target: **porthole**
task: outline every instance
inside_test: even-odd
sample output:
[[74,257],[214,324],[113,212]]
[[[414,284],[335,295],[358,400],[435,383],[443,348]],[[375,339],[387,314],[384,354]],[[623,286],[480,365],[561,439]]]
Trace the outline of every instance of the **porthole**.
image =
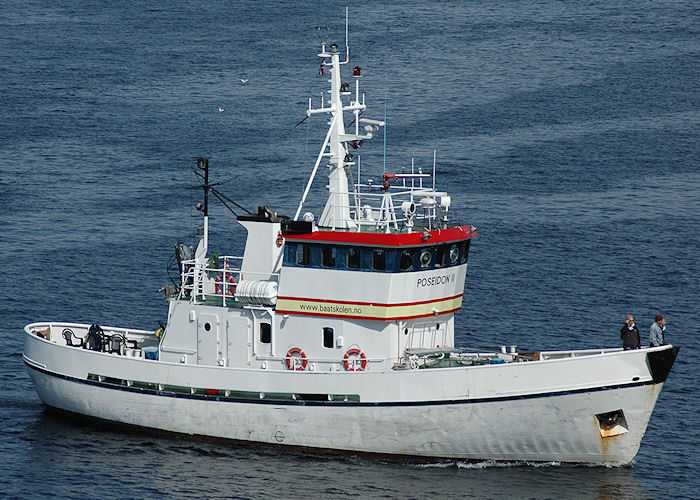
[[455,244],[451,246],[449,254],[450,262],[452,264],[456,264],[459,258],[459,250],[458,246]]
[[432,260],[432,254],[429,249],[425,249],[421,252],[420,257],[420,263],[422,268],[426,268],[429,267]]
[[211,330],[211,324],[208,322],[207,321],[204,325],[204,330],[208,332]]

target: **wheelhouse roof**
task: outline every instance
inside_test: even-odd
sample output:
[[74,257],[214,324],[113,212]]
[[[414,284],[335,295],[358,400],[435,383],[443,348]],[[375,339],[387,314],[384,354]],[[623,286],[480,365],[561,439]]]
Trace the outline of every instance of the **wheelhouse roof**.
[[393,247],[422,246],[461,241],[478,235],[468,224],[444,229],[434,229],[430,231],[421,231],[410,233],[379,233],[367,232],[319,230],[305,234],[286,234],[283,236],[291,242],[330,243],[349,245]]

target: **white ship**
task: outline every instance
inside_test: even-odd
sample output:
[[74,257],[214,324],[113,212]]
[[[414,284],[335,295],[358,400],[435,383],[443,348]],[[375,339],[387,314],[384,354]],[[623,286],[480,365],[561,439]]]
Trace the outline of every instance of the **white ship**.
[[[39,396],[47,407],[100,420],[178,433],[282,446],[343,452],[474,460],[572,462],[626,464],[635,457],[657,399],[679,349],[669,345],[625,351],[619,348],[563,351],[518,352],[514,346],[484,353],[454,346],[454,314],[462,305],[470,242],[476,235],[475,227],[449,223],[450,196],[436,189],[434,173],[415,170],[381,174],[373,184],[353,155],[363,142],[373,138],[385,123],[363,117],[366,97],[360,92],[361,68],[353,67],[346,84],[340,70],[349,63],[349,50],[321,42],[321,72],[330,79],[330,95],[315,109],[310,99],[307,115],[329,114],[329,127],[294,218],[287,218],[261,206],[256,213],[237,216],[248,235],[243,257],[219,256],[208,251],[208,195],[215,190],[208,181],[208,160],[198,161],[205,196],[203,234],[195,251],[179,246],[180,286],[170,292],[167,327],[158,331],[58,322],[31,323],[25,327],[24,360]],[[328,168],[328,199],[319,218],[302,209],[318,167]]]

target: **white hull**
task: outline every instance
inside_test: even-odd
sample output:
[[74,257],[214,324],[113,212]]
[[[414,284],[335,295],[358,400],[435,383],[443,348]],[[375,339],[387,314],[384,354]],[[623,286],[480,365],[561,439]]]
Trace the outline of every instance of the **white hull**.
[[[39,396],[46,405],[89,417],[160,430],[228,439],[343,451],[478,460],[583,462],[625,464],[635,457],[663,383],[655,383],[645,361],[648,350],[620,352],[555,360],[482,367],[437,369],[382,373],[297,373],[206,367],[190,367],[154,361],[132,359],[58,345],[30,334],[26,335],[25,360]],[[107,387],[104,381],[88,380],[86,370],[121,379],[149,380],[163,384],[184,384],[188,378],[193,387],[234,387],[267,386],[269,391],[289,391],[290,374],[296,376],[292,383],[301,394],[307,386],[330,386],[343,383],[360,396],[360,402],[290,401],[283,403],[264,400],[239,401],[205,395],[145,391],[132,387]],[[595,415],[621,409],[625,413],[626,433],[604,438]],[[575,389],[561,390],[560,374],[583,373],[596,380]],[[540,389],[528,392],[519,390],[517,380],[537,377]],[[477,381],[486,374],[481,390],[467,384],[466,391],[474,395],[458,398],[449,388],[465,392],[464,380]],[[421,402],[412,398],[426,382],[436,397]],[[371,387],[391,388],[392,397],[377,400]]]

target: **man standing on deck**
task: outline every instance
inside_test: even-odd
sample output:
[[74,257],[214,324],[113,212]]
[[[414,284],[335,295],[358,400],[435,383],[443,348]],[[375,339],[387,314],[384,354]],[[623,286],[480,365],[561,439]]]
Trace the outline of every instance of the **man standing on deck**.
[[665,345],[664,334],[666,327],[666,321],[664,315],[655,315],[655,322],[651,325],[650,332],[650,346],[653,347],[663,345]]
[[620,337],[623,342],[623,346],[624,350],[635,349],[639,349],[641,345],[640,340],[640,336],[638,328],[634,323],[634,319],[632,315],[627,315],[625,323],[620,330]]

